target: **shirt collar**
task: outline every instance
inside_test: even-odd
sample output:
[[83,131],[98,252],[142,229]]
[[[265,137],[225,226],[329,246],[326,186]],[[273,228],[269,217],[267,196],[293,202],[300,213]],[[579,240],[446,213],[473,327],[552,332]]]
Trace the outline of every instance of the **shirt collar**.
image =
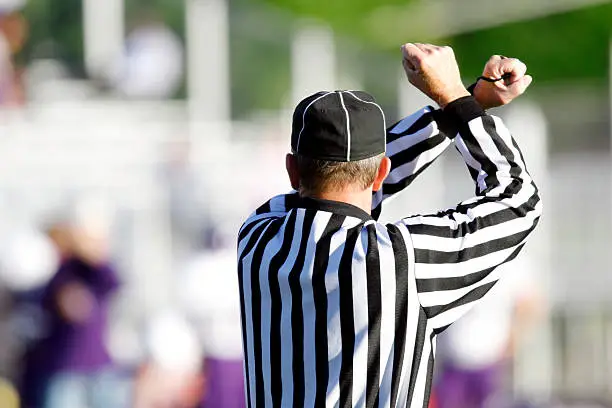
[[362,209],[354,205],[343,202],[322,199],[309,197],[298,197],[295,208],[300,208],[311,209],[333,213],[361,219],[361,220],[366,221],[373,220],[372,216]]

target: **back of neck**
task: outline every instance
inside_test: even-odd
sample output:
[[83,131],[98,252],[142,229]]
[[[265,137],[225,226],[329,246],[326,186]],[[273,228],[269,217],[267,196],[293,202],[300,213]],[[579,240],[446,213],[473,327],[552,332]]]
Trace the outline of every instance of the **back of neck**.
[[347,189],[348,190],[332,191],[328,191],[315,194],[311,194],[303,195],[312,198],[340,202],[350,204],[363,210],[369,214],[371,213],[372,199],[372,191],[369,189],[358,191]]

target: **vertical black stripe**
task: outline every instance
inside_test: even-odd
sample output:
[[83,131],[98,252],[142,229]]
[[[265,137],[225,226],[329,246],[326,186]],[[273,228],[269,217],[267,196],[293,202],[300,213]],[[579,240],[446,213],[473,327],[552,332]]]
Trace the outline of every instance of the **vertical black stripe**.
[[368,246],[366,256],[366,279],[368,311],[368,343],[367,366],[366,389],[366,407],[371,408],[378,407],[379,403],[380,379],[380,346],[381,328],[382,294],[380,268],[380,260],[377,239],[376,224],[371,224],[367,226],[367,234]]
[[262,355],[262,344],[261,321],[262,310],[261,309],[261,291],[259,273],[266,273],[260,269],[264,252],[270,241],[278,233],[285,219],[278,219],[271,222],[258,243],[253,255],[251,262],[251,295],[252,317],[253,337],[254,367],[256,390],[255,400],[257,408],[265,405],[265,394],[263,378]]
[[239,232],[238,238],[238,242],[242,241],[255,226],[260,225],[259,223],[260,223],[265,220],[269,220],[279,218],[275,216],[276,217],[264,217],[260,219],[256,220],[244,225]]
[[305,259],[307,245],[309,240],[312,227],[317,211],[315,210],[306,210],[305,214],[299,251],[291,272],[289,274],[289,284],[292,301],[291,311],[292,345],[293,353],[292,357],[293,389],[293,402],[292,407],[304,407],[305,384],[304,363],[303,365],[304,351],[304,329],[302,303],[302,291],[300,283],[300,277]]
[[428,408],[429,402],[431,395],[432,382],[433,378],[434,370],[433,372],[434,366],[434,356],[433,341],[435,336],[435,332],[430,335],[430,340],[431,348],[428,360],[427,369],[427,374],[425,388],[425,392],[423,400],[423,404],[422,408]]
[[[509,173],[513,180],[511,182],[505,189],[502,197],[509,197],[513,195],[518,194],[523,186],[523,180],[521,178],[523,171],[522,167],[516,162],[516,158],[510,147],[502,138],[498,133],[495,121],[492,116],[484,116],[482,119],[486,130],[491,135],[492,139],[500,154],[504,156],[510,167]],[[516,149],[518,150],[520,155],[520,149]]]
[[[243,276],[244,271],[242,259],[241,257],[238,261],[238,274],[240,295],[241,317],[243,348],[243,352],[245,356],[245,362],[246,394],[248,406],[250,408],[252,407],[251,396],[252,396],[250,386],[249,370],[247,332],[246,311]],[[261,223],[254,231],[246,245],[243,254],[248,254],[257,241],[261,231],[270,221]],[[252,274],[252,270],[250,267],[247,272]]]
[[325,284],[326,275],[330,254],[330,246],[332,237],[341,228],[346,217],[335,213],[331,217],[322,235],[317,244],[314,261],[312,282],[313,290],[313,298],[315,309],[315,364],[316,382],[315,407],[324,407],[326,399],[327,387],[329,376],[328,353],[327,320],[328,303],[327,302],[327,292]]
[[[462,127],[460,134],[470,154],[480,165],[482,170],[486,173],[485,179],[486,189],[480,193],[483,194],[493,187],[499,185],[496,175],[497,171],[497,167],[484,152],[477,139],[472,133],[468,125]],[[484,130],[487,130],[486,126]]]
[[340,387],[340,408],[352,408],[353,359],[355,341],[353,307],[353,296],[352,287],[353,283],[352,270],[352,259],[356,244],[364,224],[360,224],[348,230],[343,253],[341,259],[338,272],[339,286],[340,310],[339,312],[342,338],[342,345],[341,366],[339,383]]
[[247,338],[246,319],[245,298],[244,294],[243,279],[243,271],[242,262],[240,259],[238,262],[238,272],[239,286],[240,296],[241,318],[242,337],[244,360],[244,372],[246,391],[246,399],[248,408],[251,408],[251,394],[249,378],[248,348]]
[[282,371],[281,354],[281,323],[282,299],[280,290],[278,273],[280,269],[286,261],[292,245],[294,234],[297,215],[297,211],[292,211],[289,216],[285,225],[283,241],[279,252],[274,256],[270,262],[268,277],[271,299],[271,314],[270,318],[271,322],[270,345],[270,370],[271,392],[273,407],[280,407],[282,399],[282,379],[281,375]]
[[513,178],[517,178],[521,175],[522,171],[521,167],[516,163],[514,155],[510,148],[504,141],[500,135],[498,134],[496,125],[493,117],[489,116],[483,116],[482,119],[484,127],[491,136],[493,142],[500,153],[502,155],[506,158],[510,167],[509,173]]
[[255,212],[258,215],[267,213],[271,212],[271,200],[269,200],[258,208]]
[[415,345],[413,351],[413,355],[412,364],[410,372],[410,376],[408,394],[406,406],[410,406],[414,395],[414,392],[424,345],[426,338],[427,318],[422,307],[419,312],[417,328],[415,338]]
[[257,242],[262,231],[273,219],[266,219],[262,222],[261,222],[253,232],[249,240],[245,246],[242,252],[238,254],[241,260],[250,252]]
[[250,231],[257,223],[257,221],[253,221],[249,223],[248,221],[244,224],[239,231],[238,238],[238,243],[243,240]]
[[[381,214],[382,210],[382,205],[384,201],[384,193],[382,190],[380,193],[382,198],[380,202],[377,206],[372,209],[371,214],[371,215],[374,220],[378,220]],[[373,194],[373,200],[376,196],[376,194]],[[384,186],[383,184],[383,188],[384,190]]]
[[284,196],[284,200],[285,210],[288,211],[292,209],[294,209],[299,205],[300,201],[300,196],[298,192],[293,192],[295,193],[287,194]]
[[396,288],[395,311],[395,324],[394,357],[392,373],[391,407],[395,407],[396,405],[404,359],[408,314],[408,274],[409,262],[406,245],[398,227],[390,224],[387,228],[390,236],[395,262],[395,276]]

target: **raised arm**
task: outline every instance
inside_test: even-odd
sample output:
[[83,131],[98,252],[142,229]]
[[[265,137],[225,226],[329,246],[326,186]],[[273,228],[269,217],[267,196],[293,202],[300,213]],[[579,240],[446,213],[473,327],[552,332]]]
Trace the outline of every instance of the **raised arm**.
[[[414,272],[420,303],[433,328],[441,330],[456,320],[489,291],[499,278],[496,267],[515,258],[537,224],[541,211],[541,204],[537,189],[526,169],[521,151],[508,130],[500,119],[486,114],[472,96],[462,96],[459,85],[454,93],[446,94],[444,89],[454,89],[456,64],[452,52],[447,49],[436,50],[420,55],[420,48],[410,59],[414,69],[414,83],[431,96],[437,97],[447,114],[453,117],[459,130],[455,143],[467,166],[476,186],[476,196],[463,202],[456,207],[433,215],[410,217],[398,223],[399,230],[406,234],[405,239],[412,244],[415,264]],[[522,87],[527,80],[523,74],[513,82]]]
[[[387,150],[386,154],[391,160],[391,171],[382,188],[373,194],[372,209],[372,214],[375,219],[379,217],[384,201],[405,189],[446,150],[458,132],[458,124],[455,117],[446,113],[442,110],[428,106],[403,119],[392,126],[387,131]],[[474,96],[479,105],[485,109],[492,108],[508,104],[523,93],[531,82],[531,77],[526,74],[526,65],[516,59],[494,55],[488,60],[483,71],[483,76],[490,79],[507,78],[507,82],[498,82],[479,81],[473,89]],[[405,61],[404,66],[409,79],[414,76],[410,65]]]
[[426,314],[437,328],[445,327],[460,317],[478,300],[484,296],[499,279],[498,266],[515,258],[523,247],[527,238],[537,225],[542,207],[537,188],[526,169],[520,149],[501,120],[478,112],[478,106],[469,97],[456,103],[469,112],[462,114],[465,121],[455,143],[468,167],[476,186],[477,196],[460,204],[455,208],[432,215],[412,217],[403,221],[409,232],[414,249],[415,263],[415,274],[420,301]]

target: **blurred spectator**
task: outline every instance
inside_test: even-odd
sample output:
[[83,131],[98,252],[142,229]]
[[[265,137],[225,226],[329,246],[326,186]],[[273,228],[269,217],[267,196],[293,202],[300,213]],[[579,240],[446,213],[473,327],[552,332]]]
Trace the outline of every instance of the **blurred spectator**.
[[121,94],[129,98],[140,99],[164,99],[173,97],[182,84],[184,67],[184,47],[178,36],[152,12],[146,11],[140,14],[133,29],[127,37],[125,52],[114,68],[111,80],[112,86]]
[[236,250],[223,235],[216,231],[209,230],[205,235],[206,250],[197,255],[189,262],[182,275],[179,287],[180,300],[188,316],[198,330],[205,354],[204,367],[206,390],[201,408],[223,407],[228,408],[245,408],[245,403],[239,293],[238,279],[235,270]]
[[506,270],[498,285],[491,290],[495,295],[490,295],[472,311],[453,325],[439,337],[438,350],[442,358],[440,377],[434,393],[436,408],[498,408],[510,403],[504,400],[511,359],[518,341],[537,316],[541,306],[531,275],[533,271],[527,261],[520,259],[503,266]]
[[42,292],[39,301],[48,321],[47,333],[43,338],[31,345],[24,356],[21,392],[24,408],[42,408],[122,407],[121,397],[113,388],[117,382],[104,342],[107,326],[107,314],[110,297],[116,290],[119,284],[115,271],[108,261],[106,237],[99,231],[81,225],[77,227],[58,224],[49,229],[49,235],[54,242],[61,260],[60,266]]
[[20,11],[26,1],[24,0],[2,0],[0,3],[0,106],[10,106],[21,105],[24,101],[24,93],[20,78],[21,72],[15,67],[14,60],[14,55],[21,50],[25,41],[27,34],[27,23]]
[[[58,266],[58,259],[51,241],[44,233],[33,228],[25,228],[8,234],[7,240],[3,240],[0,255],[0,376],[13,381],[17,375],[20,356],[23,350],[32,340],[40,337],[44,330],[43,318],[40,309],[25,301],[35,293],[37,289],[46,284],[54,273]],[[5,406],[3,400],[0,406]]]
[[197,406],[203,392],[204,380],[201,371],[201,351],[195,334],[189,325],[181,315],[173,312],[166,312],[158,315],[151,321],[146,334],[146,343],[148,347],[149,356],[148,360],[141,368],[137,375],[134,393],[134,408],[193,408]]

